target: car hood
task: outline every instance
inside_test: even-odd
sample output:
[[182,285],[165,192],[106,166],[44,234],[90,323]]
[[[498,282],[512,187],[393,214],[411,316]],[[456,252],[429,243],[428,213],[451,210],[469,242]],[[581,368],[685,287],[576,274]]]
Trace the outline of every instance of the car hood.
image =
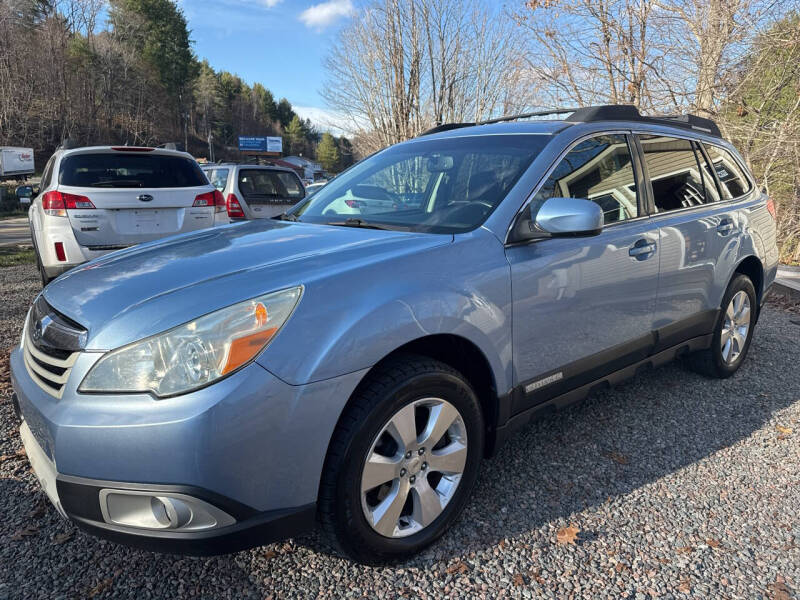
[[223,307],[266,293],[298,285],[309,285],[319,278],[334,276],[339,272],[400,255],[452,242],[453,236],[389,231],[266,220],[260,220],[214,228],[144,244],[94,260],[67,272],[45,288],[44,297],[52,307],[88,329],[87,350],[109,350],[161,332]]

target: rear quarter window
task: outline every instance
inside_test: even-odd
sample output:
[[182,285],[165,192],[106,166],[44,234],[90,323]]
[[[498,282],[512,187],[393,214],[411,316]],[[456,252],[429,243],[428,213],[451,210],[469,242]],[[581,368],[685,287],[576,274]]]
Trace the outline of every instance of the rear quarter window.
[[221,192],[225,190],[227,183],[230,170],[227,168],[218,168],[214,169],[208,169],[204,170],[210,182],[215,188]]
[[206,177],[197,163],[193,160],[179,156],[170,156],[154,154],[98,153],[100,154],[79,154],[66,157],[62,160],[59,175],[59,184],[66,186],[109,188],[170,188],[195,187],[209,185]]
[[751,191],[752,187],[751,183],[736,159],[732,156],[730,152],[722,148],[708,144],[704,144],[707,153],[721,184],[723,197],[727,199],[737,198]]

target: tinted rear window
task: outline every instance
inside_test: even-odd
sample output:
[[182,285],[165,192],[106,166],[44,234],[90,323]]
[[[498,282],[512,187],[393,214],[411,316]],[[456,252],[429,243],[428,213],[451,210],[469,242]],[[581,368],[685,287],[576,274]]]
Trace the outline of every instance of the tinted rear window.
[[288,198],[294,201],[301,199],[305,194],[304,189],[298,177],[288,172],[263,169],[248,169],[239,171],[239,190],[245,198],[284,199]]
[[187,158],[163,155],[114,153],[115,154],[79,154],[67,157],[62,161],[59,176],[59,184],[67,186],[121,188],[173,188],[203,186],[207,185],[207,179],[196,162]]

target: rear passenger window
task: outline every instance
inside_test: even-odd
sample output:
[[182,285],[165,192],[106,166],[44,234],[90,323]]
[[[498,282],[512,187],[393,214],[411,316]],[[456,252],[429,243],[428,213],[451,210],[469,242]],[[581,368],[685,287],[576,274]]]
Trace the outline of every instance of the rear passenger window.
[[590,199],[602,207],[606,224],[632,219],[638,216],[637,193],[629,146],[625,136],[617,135],[601,135],[579,143],[565,156],[537,193],[535,200],[543,200],[553,197],[569,197]]
[[663,136],[641,135],[640,140],[648,173],[651,183],[656,211],[660,213],[701,205],[713,200],[713,196],[705,187],[714,185],[706,174],[705,178],[700,165],[699,150],[693,141]]
[[751,190],[751,185],[749,180],[744,174],[739,164],[727,150],[708,144],[704,144],[707,153],[711,161],[719,179],[722,187],[722,194],[725,199],[736,198],[745,194]]

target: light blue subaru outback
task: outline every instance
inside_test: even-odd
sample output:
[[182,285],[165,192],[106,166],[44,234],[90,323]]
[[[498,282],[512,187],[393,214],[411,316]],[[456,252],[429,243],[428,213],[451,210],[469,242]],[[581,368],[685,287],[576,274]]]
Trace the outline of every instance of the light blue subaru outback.
[[680,358],[710,377],[734,375],[746,357],[761,306],[777,267],[774,208],[713,122],[695,117],[647,118],[628,106],[599,106],[559,114],[564,120],[508,118],[480,124],[450,124],[379,152],[345,172],[287,215],[182,235],[120,251],[71,270],[46,287],[30,309],[21,342],[10,358],[21,436],[42,487],[60,513],[97,536],[167,552],[222,553],[297,535],[319,523],[353,559],[377,563],[410,556],[442,535],[467,504],[481,461],[535,415],[579,399],[595,388],[616,383],[643,368]]

